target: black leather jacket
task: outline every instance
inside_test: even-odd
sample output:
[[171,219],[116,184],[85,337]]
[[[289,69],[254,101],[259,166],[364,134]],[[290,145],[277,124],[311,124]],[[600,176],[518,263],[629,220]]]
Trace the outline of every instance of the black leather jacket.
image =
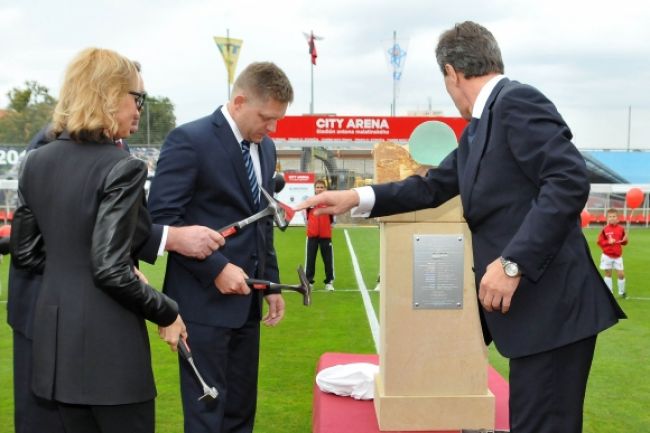
[[[148,234],[150,219],[142,204],[144,197],[143,188],[147,173],[145,163],[125,153],[123,157],[111,168],[101,188],[101,198],[95,219],[90,250],[93,280],[96,286],[103,290],[125,307],[144,318],[162,326],[167,326],[174,322],[178,314],[178,308],[176,302],[138,279],[133,270],[134,263],[132,253]],[[31,154],[42,151],[40,149],[29,153],[24,163],[20,178],[19,193],[20,205],[15,213],[12,228],[11,245],[13,261],[16,267],[42,273],[46,262],[46,243],[40,230],[38,220],[48,216],[33,213],[30,201],[39,197],[30,197],[30,191],[24,191],[26,177],[37,175],[39,168],[30,169]],[[50,148],[51,144],[42,149]]]

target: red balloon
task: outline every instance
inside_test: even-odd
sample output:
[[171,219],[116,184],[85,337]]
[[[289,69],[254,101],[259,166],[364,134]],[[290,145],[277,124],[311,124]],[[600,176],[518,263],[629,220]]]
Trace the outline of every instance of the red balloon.
[[644,199],[644,194],[642,190],[638,188],[631,188],[626,195],[626,201],[627,205],[630,209],[634,209],[638,207],[643,203]]
[[590,221],[590,214],[587,210],[583,210],[580,215],[581,222],[581,226],[584,227],[588,226],[588,225]]

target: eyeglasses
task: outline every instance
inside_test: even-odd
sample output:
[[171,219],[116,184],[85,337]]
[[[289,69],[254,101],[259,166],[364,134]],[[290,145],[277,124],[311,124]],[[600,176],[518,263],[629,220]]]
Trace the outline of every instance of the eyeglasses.
[[135,100],[136,106],[139,111],[142,111],[147,96],[147,92],[143,92],[129,91],[128,93],[131,95],[135,96]]

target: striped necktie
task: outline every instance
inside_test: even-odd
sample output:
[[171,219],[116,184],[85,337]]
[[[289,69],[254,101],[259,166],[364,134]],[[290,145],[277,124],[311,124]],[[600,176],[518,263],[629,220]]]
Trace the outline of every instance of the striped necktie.
[[250,153],[250,142],[244,139],[241,144],[241,148],[244,162],[254,202],[256,209],[259,205],[259,194],[260,192],[256,174]]

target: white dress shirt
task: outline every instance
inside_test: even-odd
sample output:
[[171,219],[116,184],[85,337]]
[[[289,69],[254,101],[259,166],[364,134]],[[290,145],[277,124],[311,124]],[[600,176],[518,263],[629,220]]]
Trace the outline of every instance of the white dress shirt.
[[[259,151],[259,143],[250,142],[250,153],[254,168],[258,184],[258,185],[262,186],[261,169]],[[223,105],[221,108],[222,113],[226,119],[235,137],[241,148],[241,143],[244,139],[237,125],[227,109],[227,105]],[[259,195],[258,198],[259,201]]]

